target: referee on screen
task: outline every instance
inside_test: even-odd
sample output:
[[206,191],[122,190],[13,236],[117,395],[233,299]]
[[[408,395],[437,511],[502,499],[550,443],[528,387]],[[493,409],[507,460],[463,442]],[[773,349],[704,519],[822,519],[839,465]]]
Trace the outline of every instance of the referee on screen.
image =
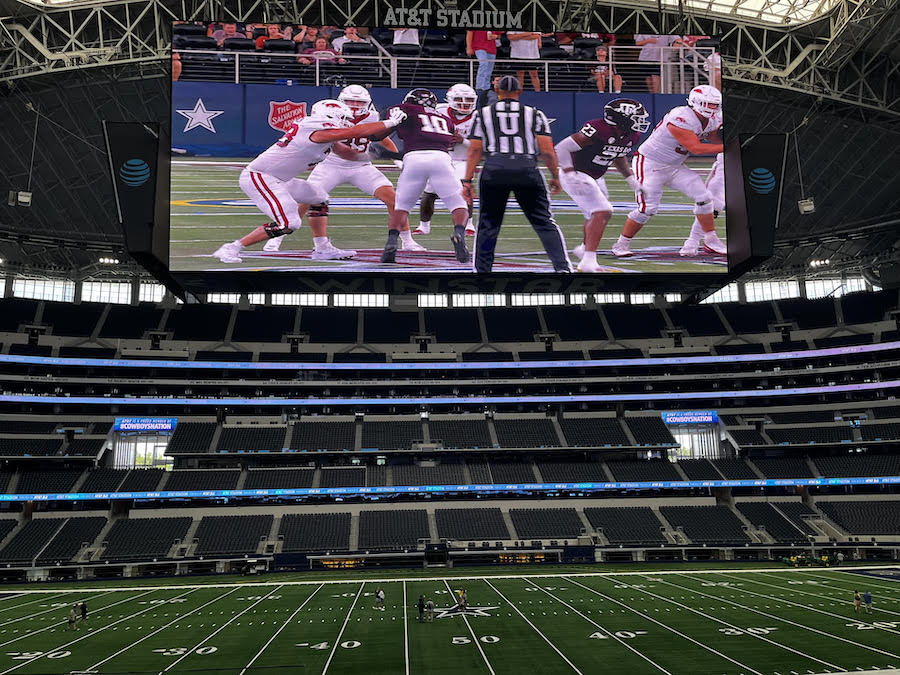
[[510,192],[514,195],[529,222],[537,234],[556,272],[572,272],[563,236],[551,213],[548,189],[538,165],[538,157],[542,158],[551,174],[550,195],[559,193],[558,166],[548,120],[541,111],[517,101],[522,91],[519,80],[511,74],[495,79],[496,102],[477,111],[470,134],[470,143],[463,189],[468,200],[474,197],[472,181],[477,164],[485,156],[479,182],[480,208],[474,246],[474,270],[479,273],[491,272],[494,260],[496,245]]

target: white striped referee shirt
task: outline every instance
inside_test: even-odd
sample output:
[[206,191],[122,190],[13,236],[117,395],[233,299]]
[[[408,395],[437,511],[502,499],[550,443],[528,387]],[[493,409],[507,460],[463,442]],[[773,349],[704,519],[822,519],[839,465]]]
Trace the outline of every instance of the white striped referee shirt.
[[476,111],[469,137],[483,141],[484,151],[487,156],[516,158],[531,157],[536,161],[540,153],[536,137],[540,135],[551,136],[550,125],[544,113],[537,109],[513,99],[504,99]]

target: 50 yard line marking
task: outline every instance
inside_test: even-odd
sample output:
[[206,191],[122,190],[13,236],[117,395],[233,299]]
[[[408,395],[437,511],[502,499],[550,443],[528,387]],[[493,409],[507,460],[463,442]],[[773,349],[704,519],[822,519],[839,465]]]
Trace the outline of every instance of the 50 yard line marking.
[[495,591],[503,600],[509,604],[548,645],[572,668],[574,672],[583,675],[579,669],[561,652],[551,640],[533,624],[515,604],[511,602],[487,579],[482,580]]
[[[472,637],[473,642],[481,655],[491,675],[496,675],[494,670],[489,661],[485,653],[477,636],[472,628],[467,616],[463,613],[462,617]],[[451,602],[454,596],[453,591],[448,582],[447,579],[443,579],[444,583],[450,596]]]
[[90,666],[85,670],[92,671],[100,666],[132,648],[137,645],[171,626],[171,625],[183,620],[192,614],[224,598],[241,588],[237,585],[233,590],[219,595],[194,609],[182,615],[177,616],[169,622],[134,642],[121,649],[97,663]]
[[300,611],[324,586],[324,584],[320,584],[287,619],[277,630],[245,666],[244,666],[238,675],[244,675],[247,671],[284,629],[294,618]]
[[583,614],[577,609],[549,591],[543,588],[526,578],[523,582],[531,584],[559,602],[600,630],[608,635],[609,637],[618,642],[654,667],[667,675],[672,675],[669,671],[633,647],[609,630]]
[[358,590],[340,630],[327,660],[322,671],[322,675],[325,675],[329,667],[348,623],[353,610],[361,595],[366,582],[361,582]]
[[563,577],[564,579],[624,608],[648,620],[714,654],[738,666],[748,672],[754,673],[756,675],[762,675],[764,674],[739,661],[731,657],[662,622],[639,610],[633,608],[620,601],[590,587],[580,583],[571,577]]
[[170,670],[193,653],[205,643],[223,630],[236,619],[243,615],[268,598],[268,597],[282,588],[282,586],[279,586],[260,598],[231,618],[220,627],[210,634],[206,636],[198,643],[169,665],[157,674],[162,675]]

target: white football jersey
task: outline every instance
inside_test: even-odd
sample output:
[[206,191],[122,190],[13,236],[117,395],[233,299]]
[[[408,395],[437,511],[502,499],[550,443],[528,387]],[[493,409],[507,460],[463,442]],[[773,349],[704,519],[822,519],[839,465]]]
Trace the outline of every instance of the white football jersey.
[[[370,158],[367,153],[370,141],[367,137],[345,141],[352,149],[362,154],[358,155],[356,159],[350,160],[339,157],[333,152],[327,156],[323,163],[327,166],[331,166],[345,168],[350,168],[363,164],[367,164],[371,162]],[[361,116],[357,116],[352,119],[353,125],[380,121],[379,113],[373,108]]]
[[[436,106],[436,113],[450,118],[454,123],[456,131],[465,139],[467,140],[474,121],[474,111],[467,116],[459,118],[456,111],[451,110],[448,103],[441,103]],[[450,151],[450,156],[453,161],[466,160],[468,152],[468,143],[457,143]]]
[[718,117],[706,121],[705,126],[692,109],[687,106],[679,106],[668,112],[645,141],[639,146],[638,151],[641,155],[660,164],[667,165],[681,165],[690,154],[688,150],[681,146],[668,129],[668,124],[693,132],[703,141],[721,126]]
[[329,121],[306,117],[297,122],[293,123],[281,138],[258,156],[247,166],[248,170],[271,175],[282,181],[287,181],[310,169],[324,159],[330,151],[333,143],[316,143],[308,139],[312,133],[319,130],[339,128]]

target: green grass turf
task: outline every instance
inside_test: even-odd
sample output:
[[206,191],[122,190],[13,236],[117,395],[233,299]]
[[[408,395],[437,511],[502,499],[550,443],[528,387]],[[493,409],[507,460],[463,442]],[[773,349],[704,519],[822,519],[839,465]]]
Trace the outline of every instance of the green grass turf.
[[[307,227],[285,239],[282,254],[263,254],[261,244],[255,245],[240,264],[224,264],[209,256],[220,244],[240,238],[266,219],[238,188],[239,171],[248,159],[194,158],[173,160],[171,186],[171,268],[176,271],[273,269],[286,271],[305,270],[334,274],[340,272],[421,272],[470,273],[470,265],[460,265],[452,256],[450,217],[439,201],[429,235],[415,237],[430,253],[401,253],[395,265],[382,265],[378,258],[386,240],[387,211],[353,186],[338,186],[332,195],[329,219],[329,236],[338,247],[360,251],[353,261],[315,261],[310,259],[311,235]],[[628,211],[633,207],[634,196],[622,176],[613,170],[606,178],[611,200],[617,208],[601,243],[598,262],[613,273],[655,272],[660,273],[722,273],[726,271],[725,258],[703,253],[694,259],[681,259],[677,252],[690,230],[693,218],[688,198],[679,193],[666,189],[661,210],[633,241],[634,258],[618,259],[608,251],[620,233]],[[508,211],[498,243],[495,271],[552,271],[539,240],[518,208]],[[555,216],[571,249],[581,242],[584,217],[570,205],[570,198],[563,193],[555,199]],[[704,176],[711,165],[710,157],[690,161]],[[391,165],[381,167],[394,183],[399,172]],[[724,213],[716,222],[720,236],[725,239]],[[411,228],[418,226],[418,211],[411,214]],[[675,212],[664,210],[674,205],[680,205]],[[354,203],[340,203],[350,198]]]
[[[782,675],[890,670],[900,665],[900,586],[894,581],[835,570],[658,570],[585,574],[546,574],[558,568],[542,568],[533,572],[514,569],[505,577],[422,577],[291,582],[280,576],[251,587],[244,585],[105,588],[96,584],[71,585],[65,591],[25,592],[8,586],[0,601],[0,675],[87,671],[99,673],[358,673],[547,673],[685,673]],[[470,612],[419,623],[414,603],[420,595],[432,598],[439,609],[452,607],[452,591],[461,587],[467,589]],[[91,614],[75,633],[64,629],[69,605],[86,598]],[[876,601],[871,615],[853,613],[852,592],[870,589]],[[386,591],[386,610],[374,609],[374,593],[379,586]]]

